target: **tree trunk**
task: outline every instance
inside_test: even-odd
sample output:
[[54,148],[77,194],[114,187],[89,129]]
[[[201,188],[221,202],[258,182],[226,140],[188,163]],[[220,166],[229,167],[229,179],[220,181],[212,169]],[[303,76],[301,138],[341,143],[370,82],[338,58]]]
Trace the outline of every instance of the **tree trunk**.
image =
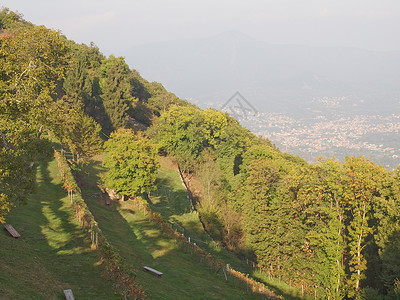
[[5,149],[9,150],[10,149],[7,142],[5,135],[3,131],[0,131],[0,135],[1,135],[3,141],[3,145]]
[[[338,231],[338,235],[337,246],[338,246],[337,253],[337,261],[336,259],[337,267],[337,273],[338,271],[337,278],[337,282],[336,293],[339,293],[341,280],[341,275],[342,265],[340,260],[338,259],[339,255],[339,249],[340,243],[343,238],[342,237],[342,231],[340,227]],[[339,199],[335,198],[337,197],[335,195],[334,198],[336,206],[336,209],[339,219],[341,225],[343,222],[343,217],[340,211]],[[343,251],[341,254],[342,261],[343,263]]]
[[357,272],[356,291],[358,291],[360,287],[361,267],[361,252],[363,248],[361,245],[362,241],[363,234],[364,232],[363,228],[364,224],[364,221],[366,217],[366,205],[364,202],[363,209],[362,222],[361,226],[361,230],[357,243],[357,266],[358,264]]
[[358,264],[357,273],[356,290],[357,292],[359,289],[360,280],[361,272],[361,246],[362,234],[363,230],[361,230],[361,235],[360,233],[359,239],[357,245],[357,266]]
[[37,136],[37,140],[39,140],[43,132],[43,126],[42,124],[39,128]]

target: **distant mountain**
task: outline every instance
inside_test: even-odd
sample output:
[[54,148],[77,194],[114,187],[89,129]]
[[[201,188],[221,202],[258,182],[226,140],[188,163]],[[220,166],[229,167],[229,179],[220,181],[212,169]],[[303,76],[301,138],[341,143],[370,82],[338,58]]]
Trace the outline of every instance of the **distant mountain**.
[[195,99],[200,106],[212,105],[216,107],[220,106],[238,91],[260,111],[280,112],[291,113],[322,109],[321,103],[312,98],[350,96],[351,101],[334,109],[350,110],[360,113],[381,113],[399,111],[400,73],[400,51],[392,52],[378,52],[352,48],[325,48],[294,45],[275,45],[258,41],[239,32],[232,31],[208,38],[188,39],[147,44],[135,47],[125,53],[126,61],[148,79],[161,82],[170,90],[182,98]]

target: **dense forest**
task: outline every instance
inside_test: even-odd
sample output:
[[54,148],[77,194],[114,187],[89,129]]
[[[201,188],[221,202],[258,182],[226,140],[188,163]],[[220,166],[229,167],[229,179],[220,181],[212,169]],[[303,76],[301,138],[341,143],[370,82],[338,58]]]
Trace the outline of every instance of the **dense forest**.
[[34,175],[33,164],[52,154],[52,144],[56,141],[73,154],[73,167],[76,171],[96,153],[106,151],[108,155],[104,163],[110,172],[104,183],[123,197],[145,194],[153,190],[158,164],[157,157],[161,155],[173,156],[192,195],[193,204],[209,234],[234,253],[251,259],[269,275],[310,291],[317,289],[320,296],[327,299],[396,299],[400,297],[400,170],[389,171],[364,157],[347,157],[344,162],[322,158],[315,164],[310,164],[298,157],[283,153],[267,140],[254,135],[226,113],[210,109],[202,110],[170,93],[159,83],[147,81],[127,65],[122,57],[104,56],[95,45],[78,44],[68,39],[59,32],[31,24],[14,12],[4,9],[0,12],[0,176],[0,221],[4,223],[11,208],[25,201],[30,193],[34,193]]

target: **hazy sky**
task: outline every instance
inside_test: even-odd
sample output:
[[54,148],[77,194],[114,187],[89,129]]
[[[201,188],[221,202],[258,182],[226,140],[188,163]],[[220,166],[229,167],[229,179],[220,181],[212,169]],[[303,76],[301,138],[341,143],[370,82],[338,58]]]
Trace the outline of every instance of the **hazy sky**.
[[69,38],[81,43],[89,43],[93,41],[105,55],[113,53],[117,55],[132,46],[155,41],[173,40],[183,38],[212,36],[228,30],[239,30],[259,40],[281,44],[300,44],[320,46],[347,46],[378,50],[400,50],[400,0],[394,0],[243,0],[239,1],[231,0],[97,0],[2,0],[0,5],[22,13],[27,20],[38,25],[42,24],[48,27],[61,30]]

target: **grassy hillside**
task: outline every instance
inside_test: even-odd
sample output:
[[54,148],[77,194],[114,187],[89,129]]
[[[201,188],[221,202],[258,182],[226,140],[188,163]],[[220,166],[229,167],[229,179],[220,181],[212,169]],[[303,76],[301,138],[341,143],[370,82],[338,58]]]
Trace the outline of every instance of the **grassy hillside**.
[[110,282],[101,277],[103,269],[95,251],[91,250],[90,245],[79,226],[74,217],[66,193],[62,188],[61,179],[56,161],[52,160],[37,167],[37,192],[29,197],[27,204],[14,209],[7,218],[7,222],[13,225],[22,237],[17,240],[9,236],[5,230],[0,230],[0,299],[63,299],[63,289],[71,288],[77,299],[121,299],[115,295]]
[[[121,299],[114,292],[110,282],[101,277],[103,269],[95,251],[90,249],[90,244],[74,218],[66,193],[62,189],[61,179],[56,162],[52,160],[37,167],[37,192],[29,198],[28,204],[15,208],[6,220],[21,233],[22,238],[17,240],[10,237],[6,231],[0,231],[0,299],[63,299],[62,289],[71,288],[78,299]],[[113,201],[110,207],[106,206],[97,186],[101,175],[105,171],[101,166],[102,157],[98,156],[93,164],[86,167],[80,179],[84,198],[103,231],[125,260],[136,268],[138,282],[145,290],[150,299],[261,299],[261,295],[254,295],[247,291],[246,285],[229,276],[227,282],[221,270],[214,269],[182,246],[172,237],[162,232],[160,228],[131,201]],[[204,231],[195,212],[191,212],[187,194],[181,182],[174,164],[168,158],[163,158],[158,176],[158,190],[152,193],[149,200],[152,210],[158,212],[180,232],[219,259],[229,263],[241,272],[251,273],[250,266],[211,240]],[[143,271],[144,264],[165,273],[161,279]],[[279,294],[282,290],[274,289]]]
[[[83,195],[89,207],[109,241],[115,246],[126,261],[136,267],[137,273],[137,281],[145,290],[150,299],[258,299],[263,297],[248,293],[245,284],[240,285],[239,281],[229,278],[227,283],[222,272],[213,269],[183,247],[172,237],[162,232],[160,228],[131,201],[113,201],[110,207],[106,206],[99,194],[97,183],[104,170],[101,166],[101,157],[97,157],[97,161],[84,170],[85,175],[81,179]],[[176,173],[171,176],[170,171],[163,162],[163,167],[159,175],[159,192],[155,195],[153,207],[164,213],[171,221],[175,220],[192,231],[201,230],[201,226],[195,214],[190,212],[187,197]],[[161,279],[143,271],[144,265],[152,267],[164,273]]]
[[301,299],[301,291],[277,280],[269,279],[267,274],[251,267],[251,263],[247,263],[231,252],[228,251],[218,243],[212,240],[209,235],[205,232],[196,213],[190,211],[190,205],[187,193],[179,177],[176,165],[169,157],[161,157],[161,166],[157,178],[157,191],[153,192],[149,200],[151,209],[156,212],[160,213],[178,232],[183,233],[204,250],[220,260],[230,264],[236,270],[250,275],[266,285],[272,291],[278,295],[282,295],[287,299]]
[[178,232],[183,233],[186,237],[190,239],[207,252],[212,254],[222,260],[227,262],[236,269],[242,272],[249,273],[252,268],[244,261],[239,259],[234,255],[226,250],[218,243],[213,241],[210,237],[204,230],[196,212],[191,212],[188,195],[179,177],[177,168],[170,158],[161,157],[161,167],[157,178],[158,182],[157,187],[157,191],[152,193],[149,200],[150,206],[152,210],[161,214]]

